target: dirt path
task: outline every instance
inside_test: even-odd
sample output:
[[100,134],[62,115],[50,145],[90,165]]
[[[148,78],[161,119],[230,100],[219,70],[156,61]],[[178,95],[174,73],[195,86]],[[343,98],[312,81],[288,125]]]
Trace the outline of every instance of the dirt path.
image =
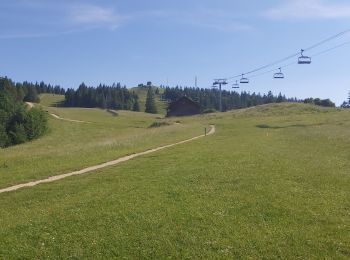
[[[56,118],[56,119],[70,122],[83,123],[92,123],[90,122],[78,120],[75,120],[71,119],[63,118],[53,113],[49,113],[52,117]],[[31,102],[26,102],[27,105],[30,109],[34,107],[34,104]]]
[[[113,166],[132,159],[141,156],[149,154],[172,147],[178,145],[193,141],[194,140],[205,137],[205,135],[201,135],[189,139],[172,144],[159,147],[153,149],[138,153],[122,157],[116,160],[107,162],[99,165],[93,166],[77,171],[65,174],[50,177],[45,179],[34,181],[27,183],[17,185],[2,189],[0,189],[0,194],[2,193],[15,191],[22,188],[28,187],[32,187],[40,184],[54,182],[71,176],[80,175],[94,171],[108,167]],[[207,135],[211,135],[215,133],[216,129],[214,125],[211,125],[211,128]]]
[[34,104],[30,102],[25,102],[30,109],[34,107]]
[[57,119],[70,122],[83,123],[92,123],[90,122],[78,120],[69,119],[65,118],[61,118],[61,117],[53,113],[50,113],[50,115]]

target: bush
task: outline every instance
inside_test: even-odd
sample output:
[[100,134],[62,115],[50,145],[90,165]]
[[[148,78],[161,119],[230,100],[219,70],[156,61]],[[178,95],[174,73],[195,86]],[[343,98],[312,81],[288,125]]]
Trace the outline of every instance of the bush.
[[212,108],[208,108],[210,109],[205,109],[202,113],[204,114],[215,113],[218,111]]
[[13,131],[10,131],[10,136],[12,140],[12,144],[20,144],[25,142],[29,139],[27,139],[27,134],[25,129],[23,125],[21,124],[16,123],[16,124]]
[[44,134],[46,132],[47,128],[47,118],[45,113],[41,110],[36,108],[32,108],[28,113],[24,124],[26,131],[28,140],[32,140],[37,138]]
[[167,122],[156,122],[152,123],[149,127],[150,128],[156,128],[165,126],[169,126],[170,124]]

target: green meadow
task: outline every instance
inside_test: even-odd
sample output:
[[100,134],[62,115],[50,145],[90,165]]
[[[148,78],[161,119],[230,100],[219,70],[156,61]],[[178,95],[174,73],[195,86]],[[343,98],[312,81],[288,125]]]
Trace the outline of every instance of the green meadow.
[[[125,111],[110,111],[98,109],[66,108],[49,107],[43,106],[44,110],[66,119],[79,120],[87,123],[70,122],[56,119],[48,114],[50,131],[44,137],[29,143],[0,150],[0,188],[64,173],[95,165],[127,155],[183,140],[203,133],[205,126],[202,121],[177,123],[171,119],[164,119],[164,115],[154,115]],[[45,104],[59,101],[59,97],[45,95],[41,97]],[[148,128],[155,122],[167,122],[170,126],[157,128]]]
[[[0,195],[0,259],[82,258],[99,259],[117,258],[141,259],[350,259],[350,110],[328,109],[309,105],[289,103],[268,105],[229,112],[181,118],[164,119],[164,116],[122,111],[111,112],[95,109],[83,109],[61,108],[50,105],[50,96],[42,99],[44,109],[61,117],[88,122],[84,123],[68,122],[49,117],[50,131],[41,139],[22,145],[0,150],[0,188],[72,171],[130,154],[203,134],[205,127],[215,123],[216,134],[140,157],[113,167],[55,182]],[[149,128],[153,122],[168,122],[169,126]]]

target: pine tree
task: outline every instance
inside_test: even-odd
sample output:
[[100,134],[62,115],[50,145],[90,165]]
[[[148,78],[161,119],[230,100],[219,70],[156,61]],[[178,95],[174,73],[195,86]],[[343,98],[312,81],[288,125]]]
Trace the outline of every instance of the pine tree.
[[28,88],[28,92],[24,99],[24,101],[28,102],[32,102],[36,103],[40,102],[40,100],[37,92],[36,87],[32,86]]
[[147,94],[146,102],[145,107],[145,112],[148,113],[156,114],[157,112],[157,108],[155,102],[155,97],[154,93],[152,89],[152,87],[149,87]]
[[283,97],[281,93],[282,92],[280,92],[277,98],[276,102],[279,103],[283,102]]
[[133,105],[133,110],[132,108],[133,111],[138,112],[140,111],[140,108],[138,100],[139,99],[135,99],[135,101]]
[[9,141],[9,139],[6,131],[5,126],[0,123],[0,148],[4,148],[8,145]]

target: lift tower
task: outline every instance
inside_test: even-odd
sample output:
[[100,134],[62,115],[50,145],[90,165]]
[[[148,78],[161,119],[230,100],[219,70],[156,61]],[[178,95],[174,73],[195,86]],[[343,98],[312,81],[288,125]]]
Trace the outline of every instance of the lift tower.
[[219,86],[219,109],[221,113],[222,111],[222,86],[229,84],[227,83],[227,79],[215,79],[213,84],[213,88],[214,86],[215,88]]

